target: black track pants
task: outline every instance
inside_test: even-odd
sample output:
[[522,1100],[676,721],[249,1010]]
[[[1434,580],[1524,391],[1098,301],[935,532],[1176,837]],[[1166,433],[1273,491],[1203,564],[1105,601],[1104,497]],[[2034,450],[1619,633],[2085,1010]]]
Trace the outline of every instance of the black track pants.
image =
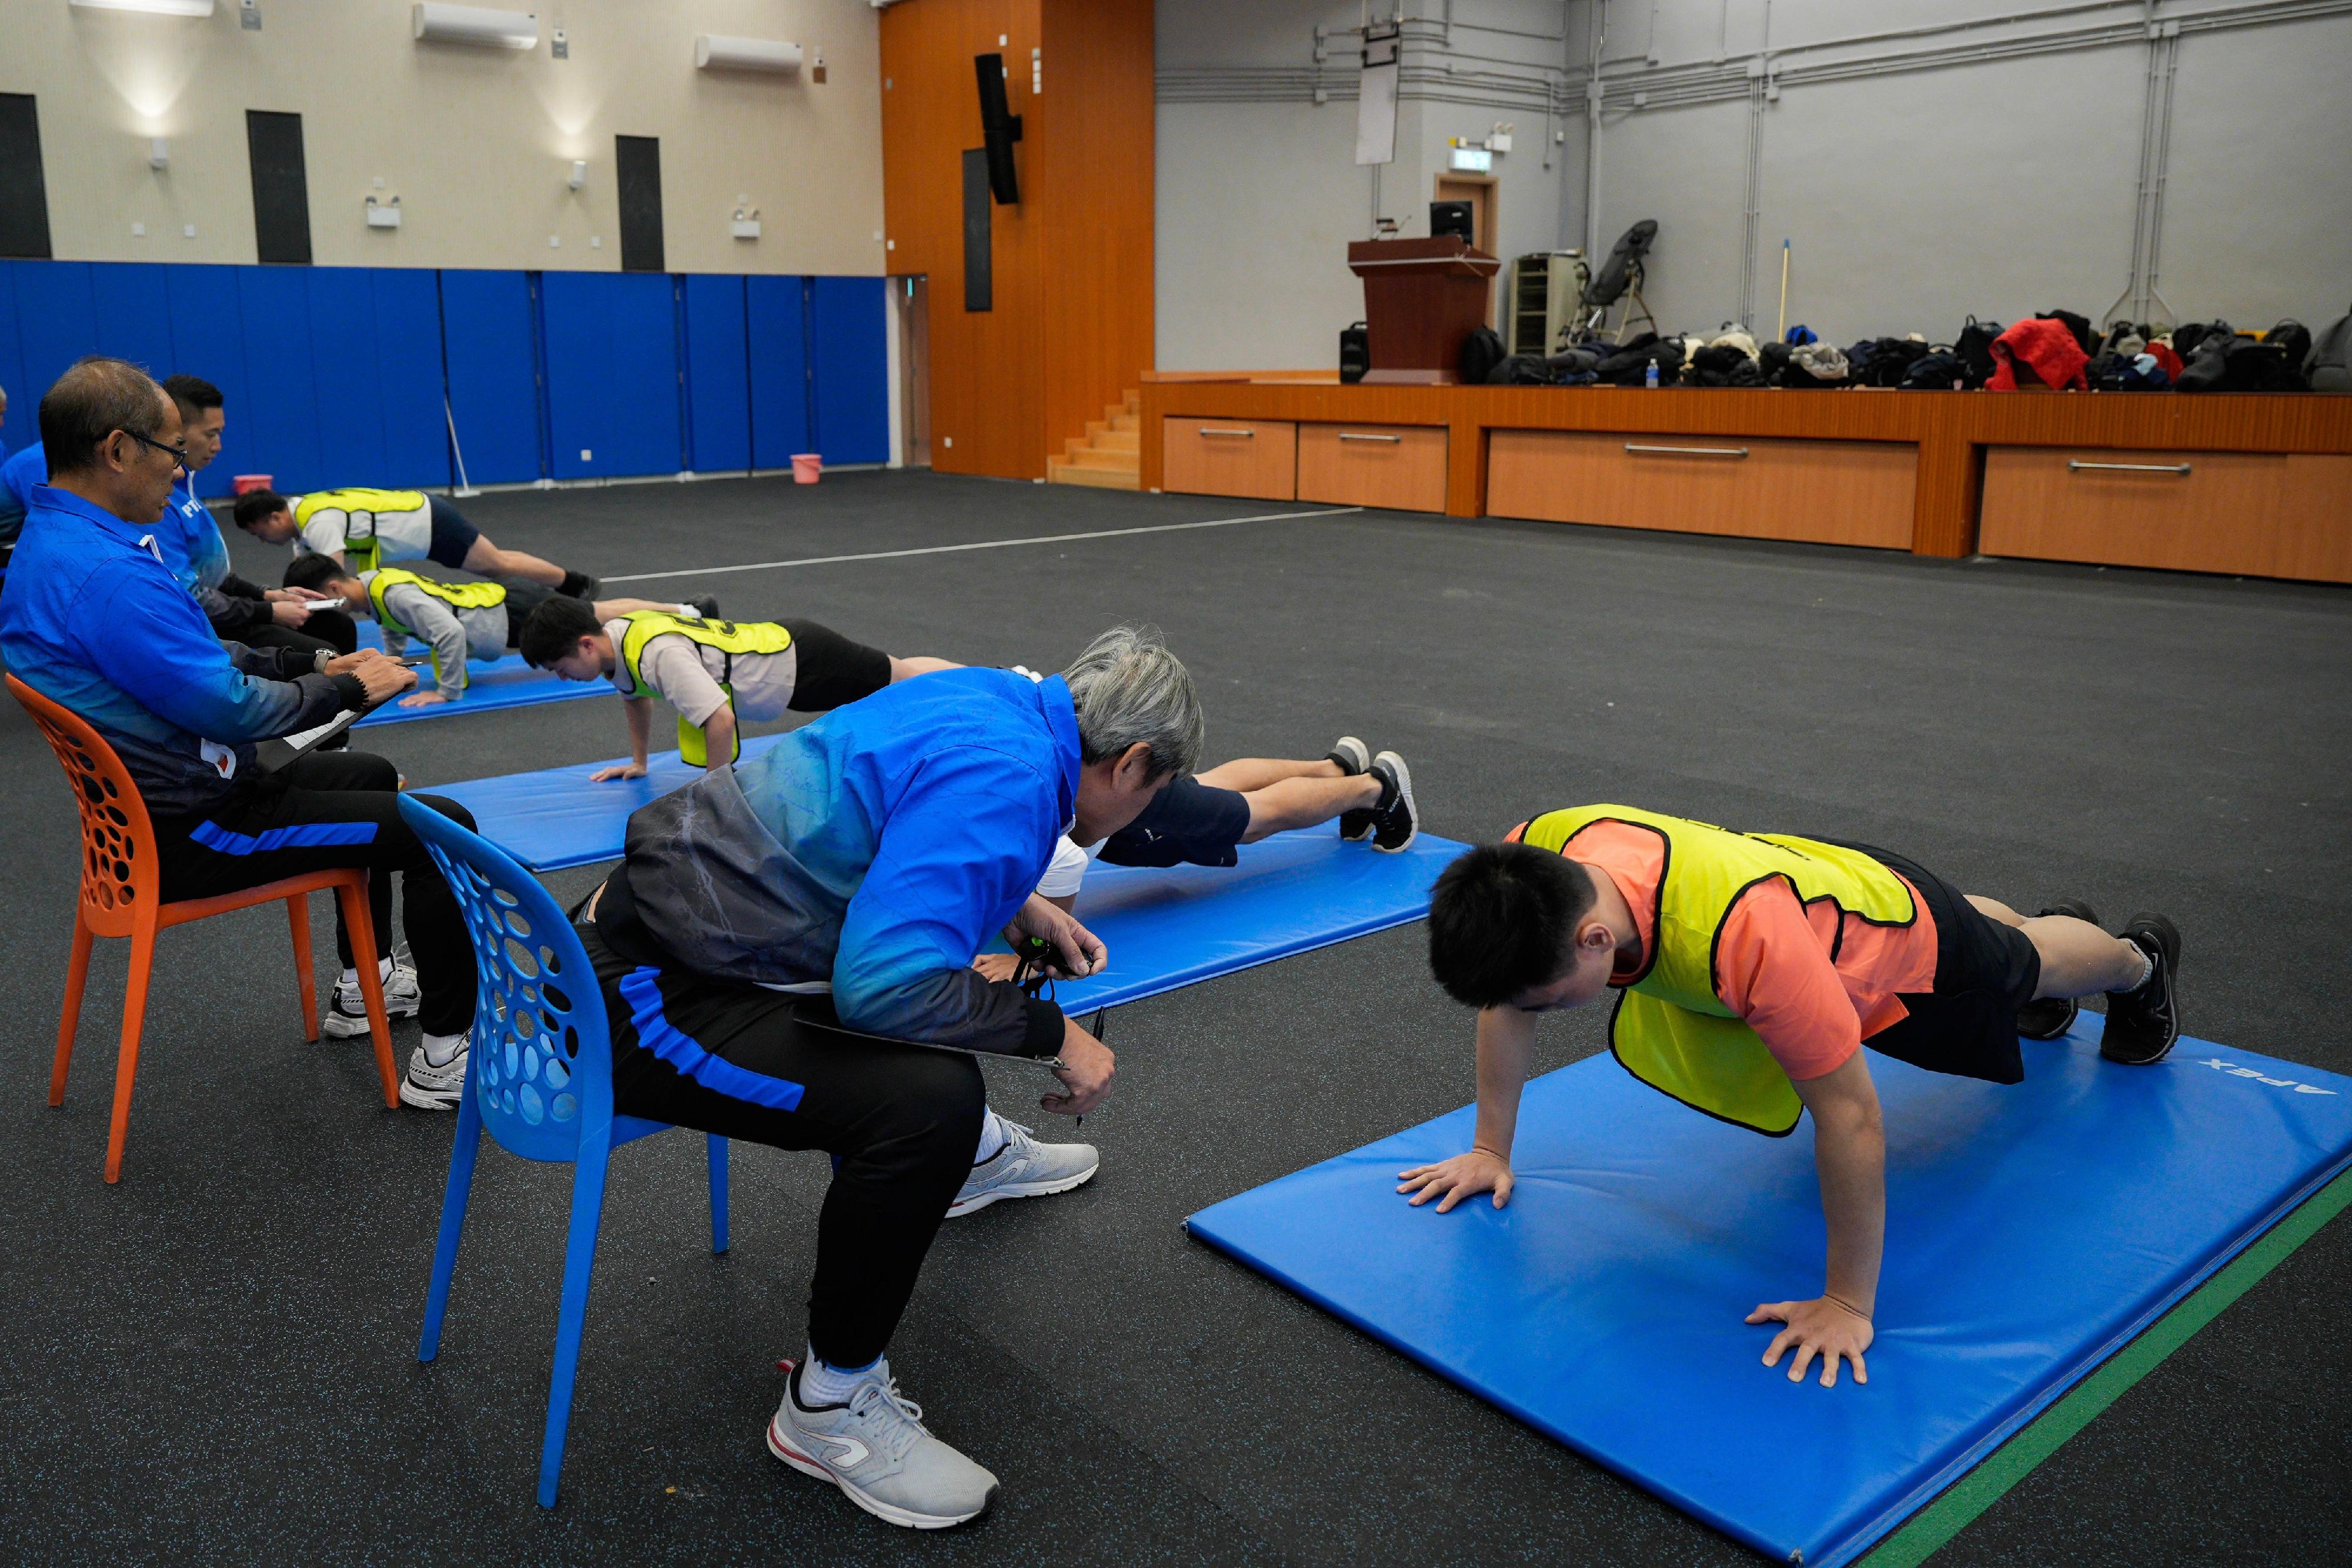
[[[404,926],[422,993],[419,1022],[426,1032],[446,1035],[467,1030],[475,1011],[476,979],[469,941],[453,895],[436,866],[397,813],[397,771],[392,763],[373,754],[348,750],[308,753],[277,772],[262,774],[215,808],[187,817],[156,820],[163,899],[173,901],[211,896],[328,867],[369,867],[370,898],[380,957],[392,950],[391,873],[400,873],[404,893]],[[423,794],[416,799],[470,828],[471,814],[455,801]],[[339,915],[338,946],[344,967],[354,962]]]
[[605,939],[637,952],[626,925],[607,933],[586,924],[578,928],[603,985],[613,1038],[615,1112],[789,1150],[822,1150],[836,1156],[836,1170],[821,1211],[807,1343],[830,1365],[862,1368],[885,1353],[948,1207],[969,1175],[984,1111],[982,1074],[970,1056],[846,1036],[804,1026],[794,1014],[811,1000],[633,961]]

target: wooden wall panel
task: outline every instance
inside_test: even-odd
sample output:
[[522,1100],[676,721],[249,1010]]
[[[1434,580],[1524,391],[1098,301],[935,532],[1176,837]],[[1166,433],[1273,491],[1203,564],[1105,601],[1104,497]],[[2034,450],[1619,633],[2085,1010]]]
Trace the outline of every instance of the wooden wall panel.
[[1710,438],[1704,441],[1575,432],[1496,431],[1491,437],[1490,510],[1493,516],[1906,549],[1911,545],[1916,461],[1913,451],[1895,444]]
[[[1045,476],[1046,456],[1116,402],[1151,362],[1154,168],[1153,10],[1151,0],[904,0],[880,16],[887,270],[929,276],[932,465],[940,471],[1032,478]],[[994,51],[1005,57],[1008,107],[1024,121],[1016,152],[1023,202],[992,208],[993,310],[966,311],[962,286],[961,154],[982,144],[973,56]],[[1032,50],[1042,50],[1039,91],[1033,92]]]
[[1023,204],[992,209],[993,310],[968,312],[963,300],[961,154],[982,144],[973,56],[998,51],[1013,68],[1006,83],[1010,109],[1027,119],[1033,109],[1026,62],[1041,37],[1039,0],[910,0],[881,12],[885,204],[888,271],[929,277],[932,464],[937,471],[1020,477],[1043,476],[1045,444],[1043,425],[1043,348],[1039,328],[1043,232],[1036,184],[1035,131],[1027,128],[1015,154],[1023,178]]
[[1155,47],[1153,0],[1043,0],[1043,90],[1031,103],[1043,131],[1031,155],[1044,208],[1049,288],[1044,309],[1044,436],[1054,454],[1137,384],[1154,357]]

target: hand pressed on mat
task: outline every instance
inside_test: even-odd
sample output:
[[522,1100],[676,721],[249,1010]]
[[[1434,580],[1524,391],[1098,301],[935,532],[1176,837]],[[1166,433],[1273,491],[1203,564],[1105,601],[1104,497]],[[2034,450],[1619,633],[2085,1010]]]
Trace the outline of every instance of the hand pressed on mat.
[[1821,1386],[1835,1387],[1841,1358],[1851,1363],[1856,1384],[1868,1383],[1864,1355],[1875,1337],[1871,1320],[1838,1299],[1826,1295],[1811,1301],[1761,1303],[1744,1320],[1751,1325],[1775,1321],[1786,1325],[1776,1334],[1761,1361],[1767,1367],[1776,1366],[1785,1350],[1796,1352],[1788,1375],[1792,1382],[1801,1381],[1816,1354],[1822,1358]]
[[1507,1204],[1515,1178],[1507,1160],[1490,1151],[1475,1147],[1470,1152],[1433,1164],[1399,1172],[1399,1194],[1412,1194],[1409,1204],[1417,1207],[1433,1197],[1440,1199],[1435,1212],[1445,1213],[1459,1203],[1480,1193],[1493,1192],[1493,1206],[1498,1209]]

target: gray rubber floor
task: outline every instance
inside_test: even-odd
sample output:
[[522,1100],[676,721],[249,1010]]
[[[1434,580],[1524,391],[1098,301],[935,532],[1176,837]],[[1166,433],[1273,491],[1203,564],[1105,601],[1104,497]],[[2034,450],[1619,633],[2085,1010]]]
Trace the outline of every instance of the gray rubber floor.
[[[975,1527],[923,1538],[884,1526],[763,1452],[778,1356],[798,1354],[823,1159],[738,1148],[732,1254],[708,1254],[699,1139],[659,1137],[616,1156],[559,1509],[532,1501],[569,1176],[486,1153],[440,1361],[413,1356],[453,1119],[382,1110],[364,1043],[301,1042],[280,917],[254,912],[165,935],[122,1184],[100,1181],[123,955],[101,946],[66,1107],[43,1103],[76,878],[75,818],[47,749],[15,705],[0,705],[0,834],[9,847],[0,1059],[0,1557],[20,1562],[872,1562],[1739,1564],[1748,1552],[1182,1236],[1192,1209],[1465,1103],[1472,1089],[1468,1021],[1428,981],[1415,927],[1284,962],[1121,1011],[1118,1094],[1083,1132],[1104,1150],[1102,1176],[1073,1196],[993,1208],[944,1230],[891,1359],[932,1424],[1004,1478],[1000,1509]],[[1115,619],[1156,621],[1195,670],[1209,701],[1211,755],[1318,755],[1343,730],[1408,755],[1430,830],[1473,840],[1558,804],[1612,799],[1745,825],[1841,833],[1901,850],[1969,887],[2022,904],[2080,894],[2113,915],[2166,909],[2185,930],[2190,1030],[2248,1050],[2352,1072],[2344,1014],[2352,956],[2352,594],[2272,584],[1364,513],[680,579],[614,591],[716,591],[730,614],[811,616],[895,652],[1053,668]],[[2332,1224],[1958,1538],[1938,1563],[2321,1562],[2345,1553],[2352,1378],[2352,1224]],[[492,538],[605,576],[1205,520],[1287,508],[907,475],[842,474],[812,489],[764,479],[484,497],[463,506]],[[611,756],[626,745],[615,705],[580,703],[399,726],[366,737],[420,785]],[[1541,1067],[1593,1051],[1600,1018],[1548,1023]],[[240,570],[272,581],[283,560],[237,538]],[[1017,1070],[996,1078],[1001,1109],[1036,1086]],[[588,869],[550,879],[568,897],[597,879]]]

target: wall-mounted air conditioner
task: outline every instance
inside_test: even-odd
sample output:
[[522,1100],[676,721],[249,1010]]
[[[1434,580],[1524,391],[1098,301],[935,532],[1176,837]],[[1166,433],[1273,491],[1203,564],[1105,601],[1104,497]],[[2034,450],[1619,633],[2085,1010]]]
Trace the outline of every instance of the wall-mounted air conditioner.
[[422,0],[412,7],[414,38],[420,40],[520,49],[534,49],[539,42],[539,21],[533,13]]
[[698,68],[751,71],[797,78],[802,68],[803,50],[797,43],[704,34],[696,37],[696,65]]

